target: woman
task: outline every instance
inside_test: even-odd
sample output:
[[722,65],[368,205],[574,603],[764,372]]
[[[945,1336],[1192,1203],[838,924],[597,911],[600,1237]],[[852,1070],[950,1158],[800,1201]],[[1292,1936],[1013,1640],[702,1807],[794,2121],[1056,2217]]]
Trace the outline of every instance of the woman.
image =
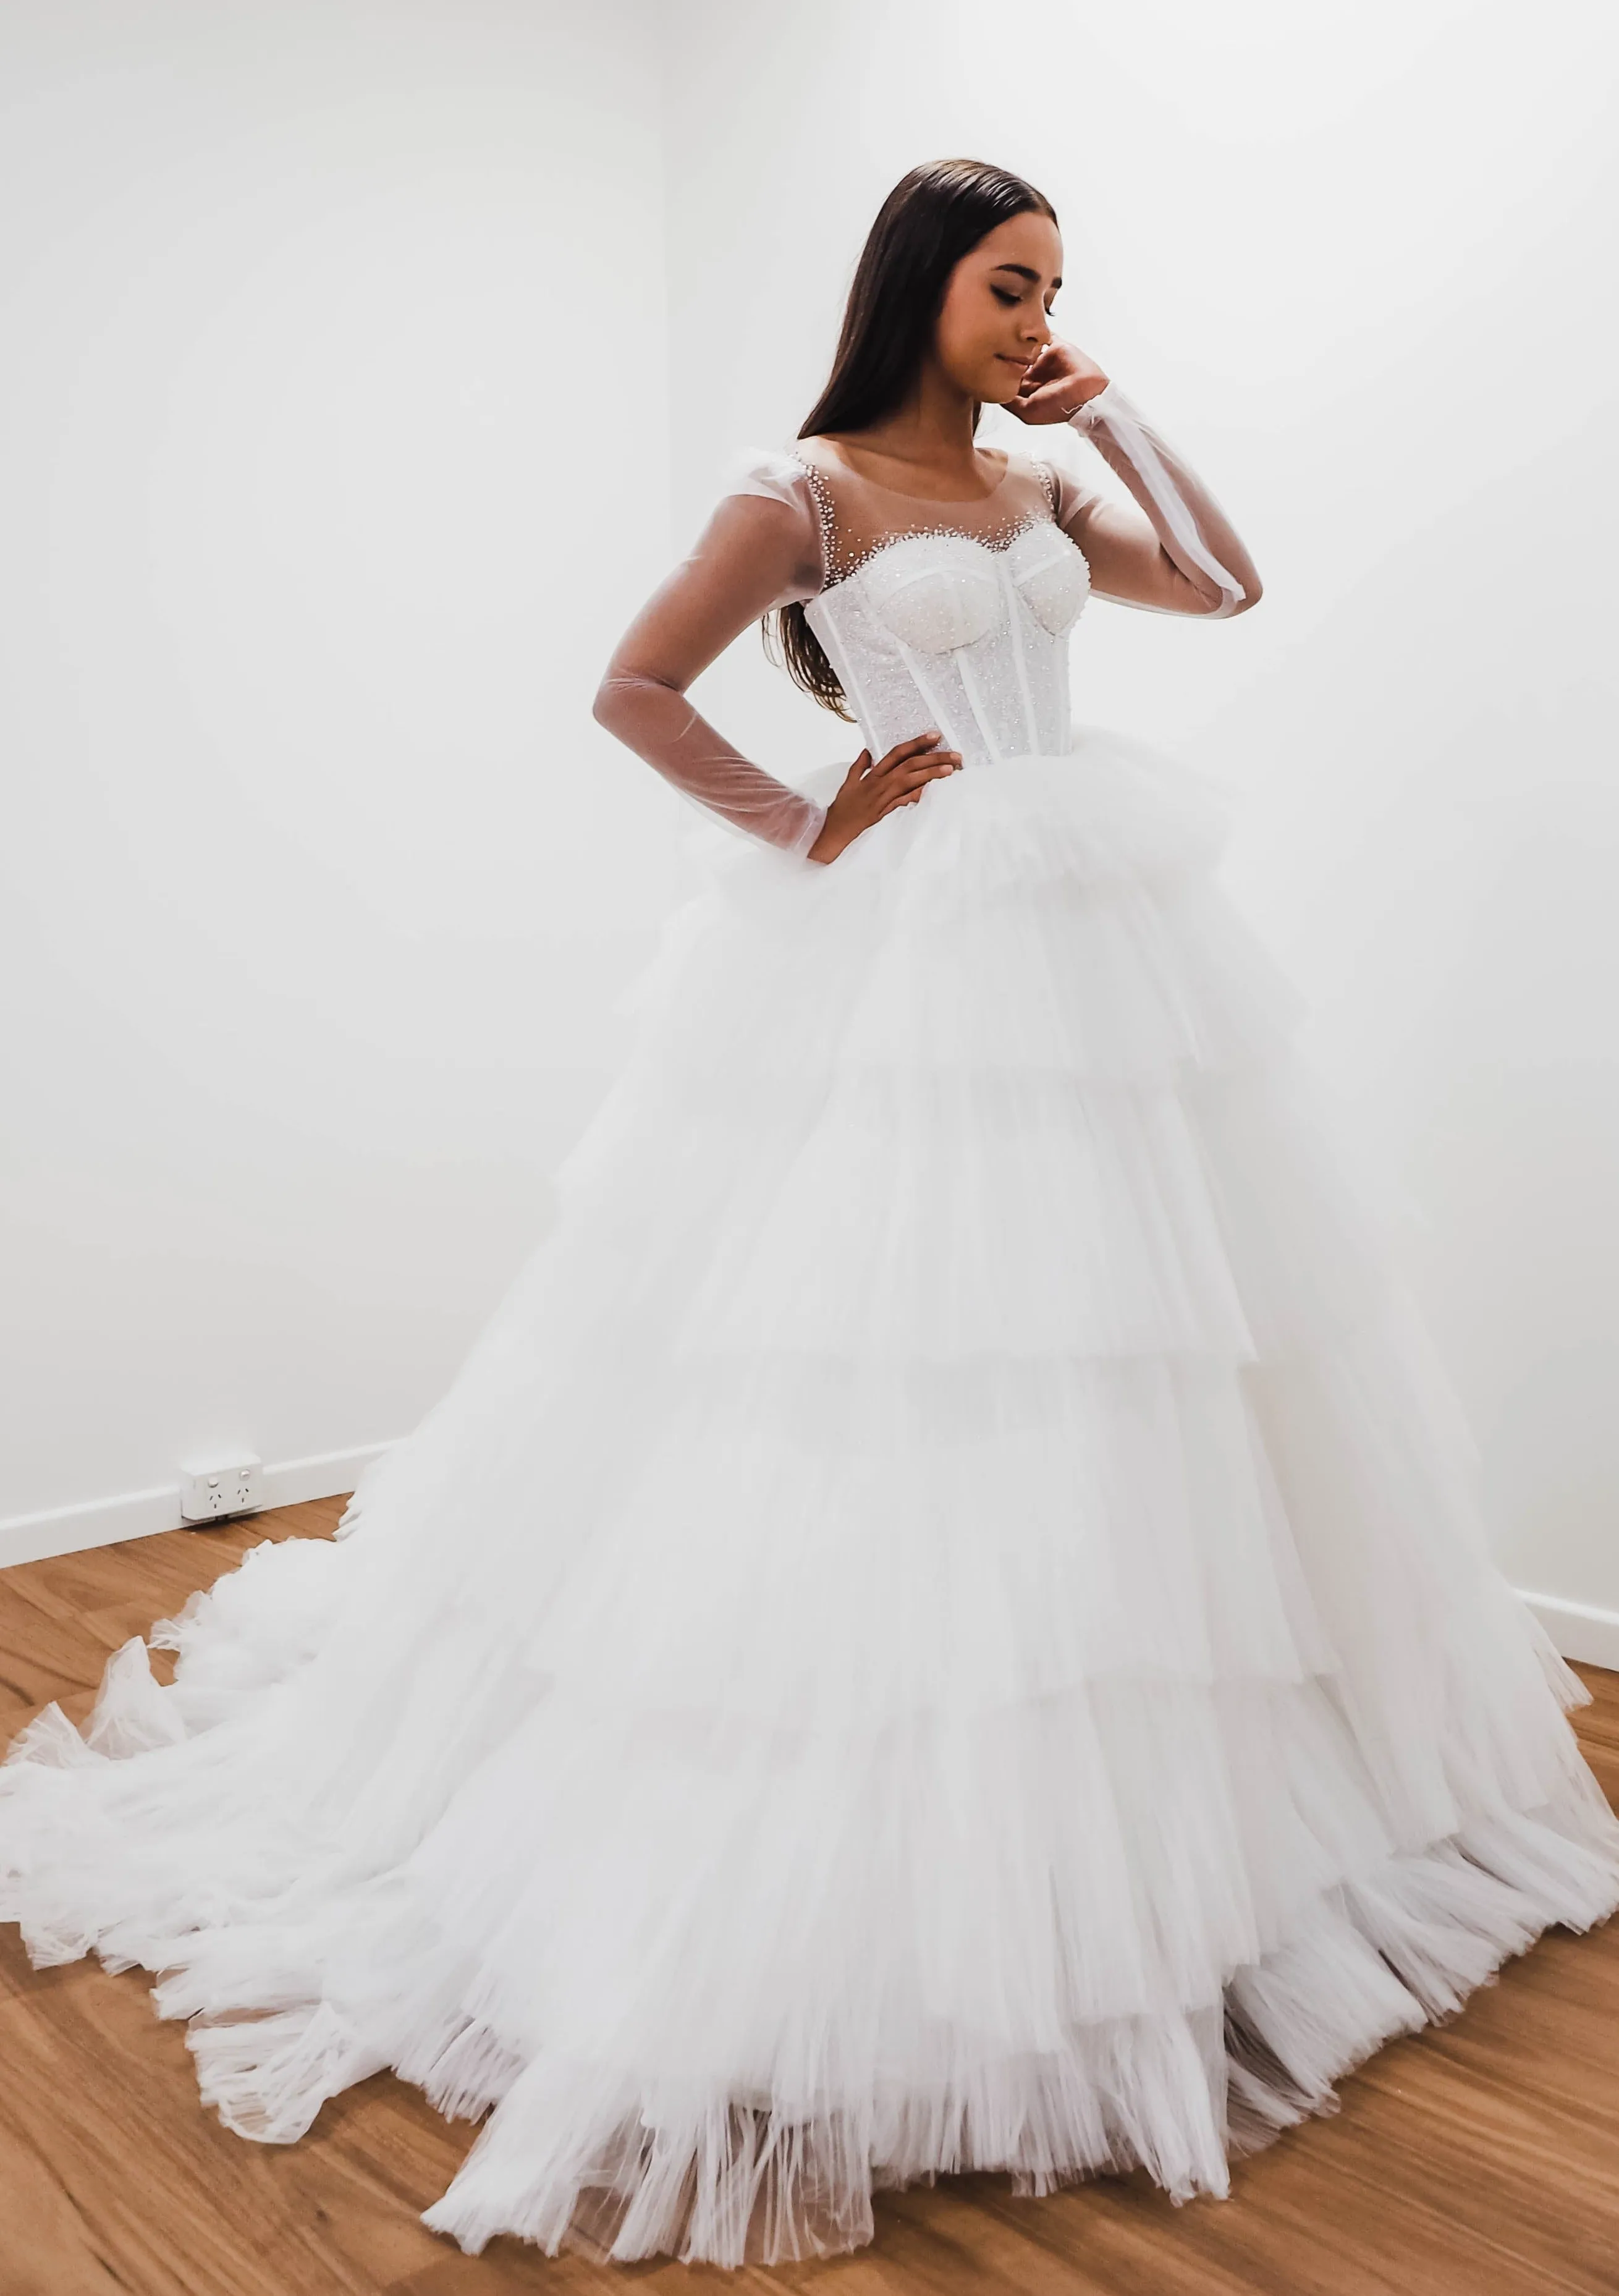
[[[871,2188],[961,2169],[1010,2169],[1024,2192],[1141,2162],[1176,2196],[1228,2190],[1228,2158],[1333,2102],[1331,2081],[1391,2037],[1443,2014],[1551,1922],[1587,1927],[1619,1903],[1619,1834],[1562,1713],[1583,1693],[1487,1556],[1452,1406],[1285,1045],[1293,1003],[1207,879],[1221,821],[1200,784],[1129,742],[1068,726],[1067,641],[1090,591],[1162,612],[1231,617],[1259,597],[1253,564],[1206,489],[1092,362],[1051,334],[1062,250],[1050,204],[1001,170],[952,161],[913,171],[887,201],[860,263],[831,381],[793,453],[749,456],[689,557],[637,619],[602,685],[598,715],[712,816],[706,879],[642,981],[640,1041],[560,1178],[560,1219],[437,1412],[372,1474],[339,1542],[267,1543],[151,1637],[181,1654],[174,1688],[156,1687],[139,1640],[116,1654],[86,1740],[47,1708],[0,1774],[0,1904],[41,1962],[85,1953],[160,1972],[159,2010],[188,2018],[203,2095],[245,2136],[296,2139],[330,2095],[389,2064],[450,2113],[495,2112],[429,2223],[475,2251],[496,2233],[733,2263],[849,2249],[871,2237]],[[799,791],[740,755],[683,699],[691,677],[765,613],[798,682],[862,730],[855,765]],[[1036,458],[975,447],[979,405],[1088,436],[1140,506],[1121,509]]]

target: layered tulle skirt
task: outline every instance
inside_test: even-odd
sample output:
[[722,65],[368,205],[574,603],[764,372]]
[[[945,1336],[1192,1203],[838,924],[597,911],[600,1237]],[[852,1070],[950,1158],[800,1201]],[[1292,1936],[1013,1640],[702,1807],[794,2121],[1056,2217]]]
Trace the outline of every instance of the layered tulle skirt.
[[429,2223],[475,2251],[496,2233],[738,2263],[846,2249],[871,2237],[872,2188],[961,2169],[1010,2169],[1024,2192],[1141,2163],[1177,2198],[1228,2189],[1230,2158],[1333,2102],[1332,2081],[1389,2038],[1443,2014],[1551,1922],[1588,1927],[1619,1904],[1619,1835],[1562,1711],[1584,1693],[1487,1555],[1467,1438],[1323,1101],[1288,1049],[1295,1001],[1210,878],[1224,823],[1214,791],[1132,742],[1083,733],[1071,753],[953,775],[822,868],[714,829],[695,838],[703,876],[637,987],[634,1050],[558,1179],[559,1218],[439,1407],[372,1472],[340,1541],[266,1543],[152,1637],[180,1652],[174,1687],[158,1687],[139,1640],[117,1653],[86,1735],[47,1709],[0,1770],[0,1905],[40,1962],[86,1953],[161,1972],[159,2012],[186,2018],[203,2095],[242,2136],[288,2142],[347,2084],[391,2065],[450,2114],[493,2113]]

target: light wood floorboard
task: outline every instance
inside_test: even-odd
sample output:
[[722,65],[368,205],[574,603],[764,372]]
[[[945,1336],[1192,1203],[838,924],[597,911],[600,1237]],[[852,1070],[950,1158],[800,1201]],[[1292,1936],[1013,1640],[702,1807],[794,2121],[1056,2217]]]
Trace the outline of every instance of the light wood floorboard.
[[[443,2120],[413,2087],[380,2075],[327,2103],[310,2135],[292,2147],[258,2146],[232,2136],[200,2103],[181,2026],[153,2016],[145,1972],[107,1973],[94,1961],[33,1971],[12,1926],[0,1927],[0,2296],[504,2296],[504,2292],[816,2291],[816,2296],[1615,2296],[1619,2290],[1619,1922],[1582,1939],[1554,1931],[1472,1997],[1460,2019],[1390,2046],[1341,2084],[1342,2107],[1235,2167],[1233,2197],[1174,2207],[1144,2176],[1099,2181],[1039,2202],[1012,2198],[1003,2179],[975,2176],[879,2198],[874,2245],[817,2266],[728,2273],[666,2262],[614,2267],[503,2240],[469,2259],[418,2221],[451,2179],[476,2130]],[[0,1742],[53,1697],[82,1719],[109,1654],[267,1537],[329,1536],[343,1502],[332,1499],[200,1533],[176,1532],[0,1572]],[[1619,1676],[1582,1668],[1594,1702],[1575,1718],[1589,1759],[1619,1805]]]

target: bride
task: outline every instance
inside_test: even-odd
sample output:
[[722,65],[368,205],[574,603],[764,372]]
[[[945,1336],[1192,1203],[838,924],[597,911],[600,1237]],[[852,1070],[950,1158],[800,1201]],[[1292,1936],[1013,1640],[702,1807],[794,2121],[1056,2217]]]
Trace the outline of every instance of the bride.
[[[1619,1904],[1619,1834],[1563,1713],[1585,1694],[1487,1554],[1458,1414],[1289,1040],[1295,1000],[1211,881],[1222,808],[1203,781],[1130,741],[1068,723],[1069,634],[1092,594],[1167,614],[1231,617],[1260,595],[1247,552],[1191,470],[1091,360],[1051,333],[1063,252],[1050,204],[1000,169],[953,160],[913,170],[884,204],[859,263],[830,383],[791,450],[746,455],[694,548],[633,624],[601,689],[599,718],[699,806],[701,878],[641,981],[633,1053],[559,1177],[560,1218],[438,1407],[369,1475],[338,1541],[266,1542],[150,1637],[179,1659],[164,1689],[137,1638],[114,1655],[85,1734],[47,1707],[0,1769],[0,1907],[42,1964],[86,1954],[159,1972],[159,2012],[186,2019],[202,2095],[242,2136],[290,2143],[344,2087],[391,2066],[447,2114],[490,2117],[428,2223],[475,2251],[496,2234],[733,2264],[847,2250],[872,2237],[872,2189],[960,2169],[1010,2170],[1026,2194],[1141,2163],[1175,2197],[1229,2190],[1229,2160],[1334,2103],[1333,2080],[1389,2038],[1445,2014],[1550,1923],[1589,1927]],[[797,684],[860,729],[855,763],[790,788],[737,752],[683,698],[689,683],[750,622],[768,615]],[[974,445],[984,403],[1081,432],[1134,500],[1123,504],[1037,456]]]

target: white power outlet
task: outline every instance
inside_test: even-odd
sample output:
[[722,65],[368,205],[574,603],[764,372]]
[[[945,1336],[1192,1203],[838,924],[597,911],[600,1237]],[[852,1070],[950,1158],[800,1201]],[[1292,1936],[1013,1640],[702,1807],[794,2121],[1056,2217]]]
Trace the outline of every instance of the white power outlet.
[[182,1466],[180,1476],[181,1511],[184,1522],[197,1523],[256,1512],[265,1506],[262,1463],[255,1456],[238,1458]]

